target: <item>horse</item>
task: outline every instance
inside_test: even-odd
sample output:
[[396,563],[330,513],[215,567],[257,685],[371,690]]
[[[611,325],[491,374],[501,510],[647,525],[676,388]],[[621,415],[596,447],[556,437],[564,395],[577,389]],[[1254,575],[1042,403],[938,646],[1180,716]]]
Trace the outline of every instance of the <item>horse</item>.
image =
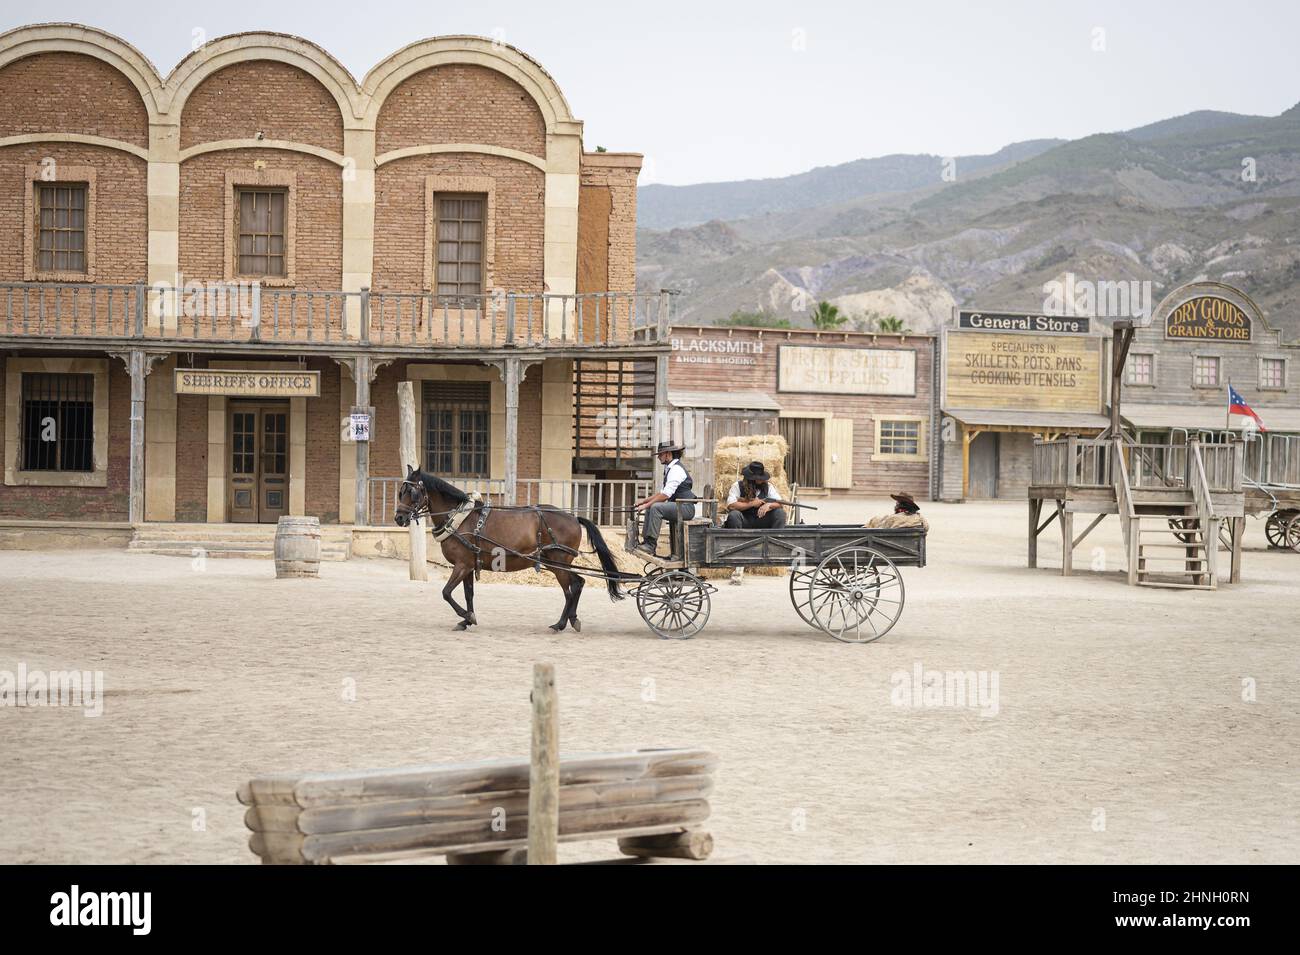
[[[462,631],[478,623],[474,611],[474,578],[482,565],[493,571],[518,571],[536,567],[551,570],[566,596],[561,618],[549,628],[558,633],[571,624],[575,632],[582,632],[577,610],[585,580],[582,573],[566,569],[574,563],[584,528],[601,566],[611,601],[624,599],[617,581],[636,577],[620,571],[597,526],[592,521],[551,506],[493,507],[471,499],[469,495],[440,477],[411,467],[399,491],[394,521],[403,528],[422,515],[428,517],[451,571],[441,594],[461,619],[455,629]],[[463,585],[466,606],[462,608],[453,597],[456,586]]]

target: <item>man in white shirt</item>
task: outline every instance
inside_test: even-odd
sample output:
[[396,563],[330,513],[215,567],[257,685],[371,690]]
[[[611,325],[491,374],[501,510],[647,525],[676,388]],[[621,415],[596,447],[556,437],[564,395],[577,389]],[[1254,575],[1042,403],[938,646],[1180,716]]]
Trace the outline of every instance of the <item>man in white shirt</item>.
[[643,541],[634,550],[650,556],[655,556],[658,537],[663,520],[684,521],[693,519],[695,514],[693,482],[680,460],[684,447],[669,441],[659,443],[656,453],[657,458],[664,467],[663,483],[660,491],[636,503],[634,508],[646,511],[642,535]]
[[727,514],[725,526],[734,529],[775,528],[786,526],[787,517],[776,490],[770,483],[771,477],[760,461],[753,461],[741,470],[741,480],[733,484],[727,498]]

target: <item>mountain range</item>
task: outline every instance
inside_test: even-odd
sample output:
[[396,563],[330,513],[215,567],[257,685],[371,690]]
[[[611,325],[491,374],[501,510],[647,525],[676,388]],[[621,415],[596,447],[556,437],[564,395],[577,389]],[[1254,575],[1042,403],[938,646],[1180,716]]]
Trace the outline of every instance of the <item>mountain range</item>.
[[708,324],[738,312],[763,312],[806,327],[811,304],[828,299],[867,328],[878,317],[894,315],[915,332],[933,331],[957,305],[1032,311],[1043,307],[1044,284],[1072,272],[1077,280],[1148,282],[1154,302],[1181,283],[1202,278],[1224,281],[1248,292],[1287,339],[1300,338],[1300,111],[1299,105],[1273,118],[1203,110],[1130,130],[1067,141],[1046,139],[1017,143],[985,156],[895,155],[825,167],[785,178],[679,186],[649,185],[638,190],[638,283],[643,289],[678,288],[679,322]]

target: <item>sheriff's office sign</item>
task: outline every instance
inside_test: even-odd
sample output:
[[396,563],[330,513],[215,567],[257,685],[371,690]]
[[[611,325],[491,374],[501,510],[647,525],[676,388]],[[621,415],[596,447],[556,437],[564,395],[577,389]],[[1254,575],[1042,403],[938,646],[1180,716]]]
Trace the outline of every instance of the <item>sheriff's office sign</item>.
[[910,349],[880,349],[790,345],[780,345],[778,353],[778,391],[854,395],[914,396],[916,391],[916,352]]
[[1102,340],[1094,336],[1001,334],[979,331],[949,331],[945,341],[945,407],[956,408],[1084,412],[1101,412]]
[[1207,295],[1190,299],[1173,309],[1165,319],[1165,338],[1172,340],[1196,340],[1242,342],[1250,342],[1252,335],[1252,321],[1238,305],[1220,297]]
[[251,371],[208,369],[176,369],[175,374],[175,394],[247,397],[320,397],[320,371],[295,370],[291,371]]
[[1081,316],[1058,316],[1023,313],[1000,313],[977,311],[958,311],[958,328],[979,331],[1010,332],[1030,332],[1086,335],[1090,329],[1090,318]]

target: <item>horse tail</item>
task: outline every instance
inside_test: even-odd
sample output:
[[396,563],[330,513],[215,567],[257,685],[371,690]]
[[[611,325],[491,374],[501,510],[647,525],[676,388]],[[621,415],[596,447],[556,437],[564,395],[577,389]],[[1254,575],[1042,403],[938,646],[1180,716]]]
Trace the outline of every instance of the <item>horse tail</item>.
[[587,518],[577,517],[578,522],[585,530],[599,560],[600,565],[606,576],[608,590],[611,600],[621,600],[624,596],[619,587],[618,580],[629,576],[620,571],[609,548],[595,523]]

